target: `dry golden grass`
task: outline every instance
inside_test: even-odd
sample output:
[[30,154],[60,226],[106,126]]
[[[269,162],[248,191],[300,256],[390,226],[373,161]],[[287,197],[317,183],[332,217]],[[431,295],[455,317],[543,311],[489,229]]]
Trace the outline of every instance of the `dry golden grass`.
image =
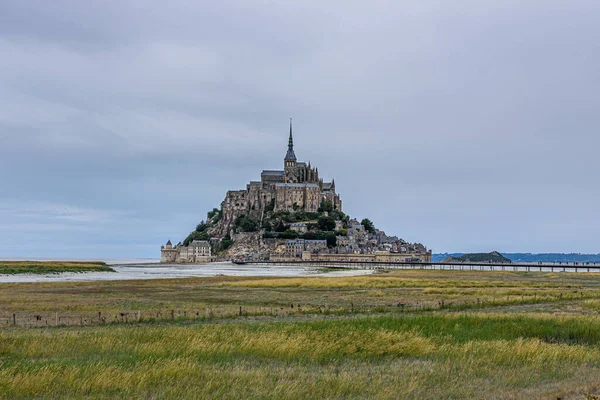
[[140,311],[142,318],[170,318],[172,310],[176,317],[231,317],[238,315],[241,306],[245,315],[281,315],[332,312],[392,312],[443,307],[449,309],[481,308],[544,302],[562,303],[590,299],[600,299],[600,279],[597,275],[564,273],[558,274],[498,272],[424,271],[395,271],[388,274],[341,278],[269,278],[223,277],[131,281],[0,284],[0,326],[12,324],[12,314],[17,314],[17,321],[35,326],[55,325],[57,312],[60,324],[98,323],[98,312],[109,322],[131,320]]
[[[13,330],[0,332],[0,391],[7,397],[46,397],[145,398],[150,397],[207,398],[365,398],[545,398],[562,393],[582,391],[600,383],[600,350],[597,335],[587,336],[588,329],[600,327],[597,317],[554,318],[428,314],[416,316],[358,318],[341,320],[277,323],[243,322],[186,326],[172,325],[125,325],[110,327],[64,328],[45,330]],[[578,344],[570,342],[575,338],[581,339]]]
[[[594,274],[433,271],[397,271],[387,274],[347,278],[260,278],[224,277],[160,280],[71,283],[0,284],[0,325],[0,384],[0,397],[13,398],[405,398],[580,398],[600,385],[600,277]],[[84,317],[96,321],[98,310],[110,318],[101,326],[52,327],[56,315],[66,318],[59,323],[79,324]],[[43,320],[30,324],[44,327],[33,329],[22,326],[23,318],[40,315],[49,321],[47,329]],[[11,327],[13,313],[17,314],[18,327]],[[141,310],[142,323],[137,322],[136,310]],[[106,324],[116,319],[130,323]],[[160,312],[162,318],[148,320]],[[132,312],[129,316],[118,317],[123,312]]]

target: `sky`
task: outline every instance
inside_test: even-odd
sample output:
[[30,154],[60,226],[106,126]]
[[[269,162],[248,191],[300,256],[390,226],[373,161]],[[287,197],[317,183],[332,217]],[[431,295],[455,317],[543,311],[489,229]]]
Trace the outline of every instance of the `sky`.
[[287,148],[289,116],[294,118],[295,155],[316,166],[326,180],[334,178],[348,215],[372,219],[377,227],[412,242],[420,242],[437,252],[503,251],[508,252],[600,252],[600,196],[598,150],[600,143],[600,1],[461,0],[368,1],[119,1],[2,0],[0,10],[0,257],[126,258],[160,256],[160,244],[181,241],[213,207],[219,207],[228,189],[243,189],[249,180],[259,180],[261,169],[281,169]]

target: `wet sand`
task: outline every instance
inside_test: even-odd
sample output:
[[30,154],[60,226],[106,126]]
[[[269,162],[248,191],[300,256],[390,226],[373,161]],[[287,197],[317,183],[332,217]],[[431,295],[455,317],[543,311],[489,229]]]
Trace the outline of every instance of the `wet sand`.
[[0,275],[0,283],[39,282],[81,282],[119,280],[156,279],[197,277],[207,277],[220,275],[231,276],[273,276],[292,277],[311,276],[330,277],[355,276],[373,274],[374,270],[350,270],[342,269],[334,271],[310,267],[281,266],[273,265],[238,265],[227,262],[220,263],[184,265],[180,264],[132,264],[110,265],[117,272],[93,272],[49,274],[30,274]]

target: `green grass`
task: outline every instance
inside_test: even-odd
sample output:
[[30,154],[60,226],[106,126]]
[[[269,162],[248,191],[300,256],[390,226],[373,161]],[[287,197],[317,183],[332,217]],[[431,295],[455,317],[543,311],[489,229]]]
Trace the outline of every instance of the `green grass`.
[[[386,274],[348,278],[268,278],[222,277],[137,281],[0,284],[0,398],[345,398],[447,398],[584,399],[587,393],[600,393],[600,274],[445,271],[398,271]],[[98,311],[108,318],[102,324],[98,320]],[[15,313],[18,325],[11,323]]]
[[600,321],[594,317],[561,318],[454,315],[429,314],[425,315],[395,317],[385,316],[301,322],[240,322],[224,324],[172,325],[129,325],[83,328],[59,328],[46,330],[4,331],[0,334],[0,392],[7,397],[107,397],[152,398],[172,397],[191,398],[205,397],[220,398],[346,398],[350,397],[405,398],[467,398],[504,397],[534,398],[588,388],[600,382],[600,351],[597,331]]
[[103,262],[74,262],[56,261],[48,262],[26,261],[0,261],[0,274],[43,274],[69,272],[113,272],[115,271]]

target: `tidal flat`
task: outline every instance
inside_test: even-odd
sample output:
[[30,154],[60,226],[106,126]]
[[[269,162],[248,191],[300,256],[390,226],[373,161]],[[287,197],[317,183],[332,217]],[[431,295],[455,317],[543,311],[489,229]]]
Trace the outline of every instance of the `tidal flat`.
[[582,399],[600,392],[600,274],[407,270],[356,277],[217,277],[100,282],[0,283],[0,395],[7,398],[68,397],[117,398],[456,398],[545,398]]

